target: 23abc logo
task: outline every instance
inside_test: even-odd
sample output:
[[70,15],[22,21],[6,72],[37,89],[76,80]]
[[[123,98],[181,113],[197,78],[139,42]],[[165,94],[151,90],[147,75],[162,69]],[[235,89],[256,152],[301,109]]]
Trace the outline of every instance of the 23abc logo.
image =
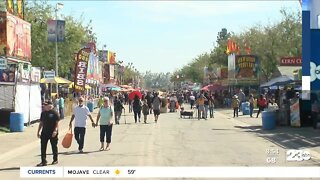
[[312,82],[316,80],[316,79],[320,80],[320,64],[318,67],[314,62],[310,62],[310,81]]

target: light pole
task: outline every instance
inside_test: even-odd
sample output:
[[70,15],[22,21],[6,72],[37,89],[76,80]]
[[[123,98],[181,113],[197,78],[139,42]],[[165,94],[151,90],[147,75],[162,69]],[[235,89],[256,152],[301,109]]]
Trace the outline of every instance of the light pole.
[[[55,47],[55,53],[56,69],[56,77],[59,77],[58,70],[58,43],[57,45],[58,41],[58,31],[57,27],[58,13],[57,15],[58,10],[63,8],[63,4],[61,3],[57,3],[56,6],[55,11],[56,27],[55,36],[56,34]],[[58,96],[58,83],[56,83],[56,92]]]

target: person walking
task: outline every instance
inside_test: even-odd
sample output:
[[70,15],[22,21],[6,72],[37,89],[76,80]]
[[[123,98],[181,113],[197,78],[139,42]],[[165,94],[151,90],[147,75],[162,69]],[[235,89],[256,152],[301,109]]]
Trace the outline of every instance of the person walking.
[[207,93],[205,93],[204,96],[205,96],[204,107],[205,110],[203,111],[205,112],[204,115],[205,119],[209,118],[208,117],[209,105],[209,97]]
[[264,111],[264,110],[267,106],[267,101],[264,95],[261,94],[258,100],[257,101],[257,102],[259,109],[257,113],[256,119],[257,117],[258,119],[258,117],[260,113],[260,112]]
[[149,114],[149,106],[146,99],[145,99],[142,107],[142,111],[144,116],[144,123],[147,123],[147,117]]
[[245,94],[242,89],[240,89],[239,96],[238,97],[240,102],[239,103],[239,109],[238,107],[239,112],[242,111],[241,104],[242,106],[242,102],[243,104],[246,100],[246,98]]
[[155,122],[156,123],[157,123],[160,113],[160,108],[162,104],[162,102],[160,98],[158,97],[158,93],[154,93],[154,96],[152,100],[152,105],[154,114]]
[[189,96],[191,109],[193,109],[193,108],[195,101],[195,97],[191,92],[190,98]]
[[142,104],[138,96],[136,95],[135,94],[134,99],[132,105],[132,107],[134,114],[135,123],[137,123],[138,119],[140,123],[141,113]]
[[209,106],[210,118],[214,118],[214,99],[212,95],[210,95],[209,98]]
[[236,117],[238,117],[238,112],[240,100],[239,100],[237,95],[234,95],[232,101],[232,105],[234,112],[234,117],[233,115],[234,119]]
[[115,119],[115,123],[118,124],[119,124],[120,119],[122,112],[122,111],[124,108],[124,107],[120,99],[116,96],[115,95],[114,101],[114,105]]
[[61,96],[60,95],[59,102],[59,108],[60,118],[63,119],[64,119],[64,113],[65,101],[63,97]]
[[152,96],[150,92],[147,92],[147,96],[146,96],[148,108],[149,109],[149,113],[152,114]]
[[251,115],[253,114],[254,104],[254,99],[253,94],[250,94],[249,97],[250,111],[250,117],[254,117]]
[[[111,139],[112,133],[113,122],[112,119],[113,115],[113,111],[110,104],[109,99],[110,98],[105,97],[104,100],[104,105],[101,107],[97,116],[96,123],[97,126],[99,122],[100,119],[100,140],[101,144],[100,151],[106,150],[110,150]],[[106,138],[106,142],[107,144],[105,150],[104,147],[104,138]]]
[[60,118],[58,114],[54,109],[53,111],[53,105],[52,101],[48,101],[44,103],[44,110],[41,114],[40,119],[40,121],[37,133],[37,137],[41,139],[41,162],[36,166],[47,166],[46,154],[47,144],[49,140],[52,148],[53,157],[53,161],[52,164],[57,164],[58,162],[58,149],[57,145],[58,141],[58,134],[59,122]]
[[74,131],[74,136],[79,146],[78,147],[79,152],[82,153],[83,153],[84,141],[86,131],[86,127],[87,117],[89,117],[92,123],[92,127],[95,127],[95,124],[93,119],[87,106],[84,105],[84,99],[85,98],[81,97],[79,99],[79,105],[74,108],[73,114],[70,121],[69,126],[71,129],[73,120],[75,120]]
[[196,102],[198,109],[198,120],[200,120],[202,118],[206,119],[206,115],[205,110],[204,103],[206,99],[204,95],[202,93],[197,100]]

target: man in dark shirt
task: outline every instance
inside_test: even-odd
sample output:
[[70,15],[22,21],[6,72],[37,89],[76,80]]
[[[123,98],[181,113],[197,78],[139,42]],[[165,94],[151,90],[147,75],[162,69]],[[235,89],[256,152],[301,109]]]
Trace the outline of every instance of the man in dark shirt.
[[52,101],[48,101],[43,104],[45,105],[44,110],[41,114],[39,127],[38,128],[37,135],[41,140],[41,162],[36,166],[45,166],[47,165],[46,156],[46,152],[48,140],[50,140],[51,145],[53,154],[53,160],[52,164],[57,164],[58,162],[58,150],[57,146],[58,140],[58,132],[59,118],[60,120],[58,113],[54,110],[53,109],[53,105]]

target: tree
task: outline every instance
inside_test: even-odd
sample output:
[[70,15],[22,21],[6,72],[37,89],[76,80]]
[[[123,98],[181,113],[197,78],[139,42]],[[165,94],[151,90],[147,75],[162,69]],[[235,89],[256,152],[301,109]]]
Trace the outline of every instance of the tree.
[[[48,4],[47,5],[47,1],[28,1],[25,8],[25,17],[26,21],[30,22],[32,27],[31,35],[32,53],[32,65],[38,67],[43,67],[48,70],[55,69],[55,42],[47,42],[47,21],[50,19],[54,19],[54,7]],[[75,64],[74,59],[74,53],[80,50],[83,45],[92,40],[96,40],[95,34],[89,31],[91,24],[84,26],[82,23],[84,18],[80,17],[80,20],[76,20],[71,16],[63,16],[66,23],[65,28],[65,42],[58,42],[59,72],[59,76],[71,78],[70,77]]]

